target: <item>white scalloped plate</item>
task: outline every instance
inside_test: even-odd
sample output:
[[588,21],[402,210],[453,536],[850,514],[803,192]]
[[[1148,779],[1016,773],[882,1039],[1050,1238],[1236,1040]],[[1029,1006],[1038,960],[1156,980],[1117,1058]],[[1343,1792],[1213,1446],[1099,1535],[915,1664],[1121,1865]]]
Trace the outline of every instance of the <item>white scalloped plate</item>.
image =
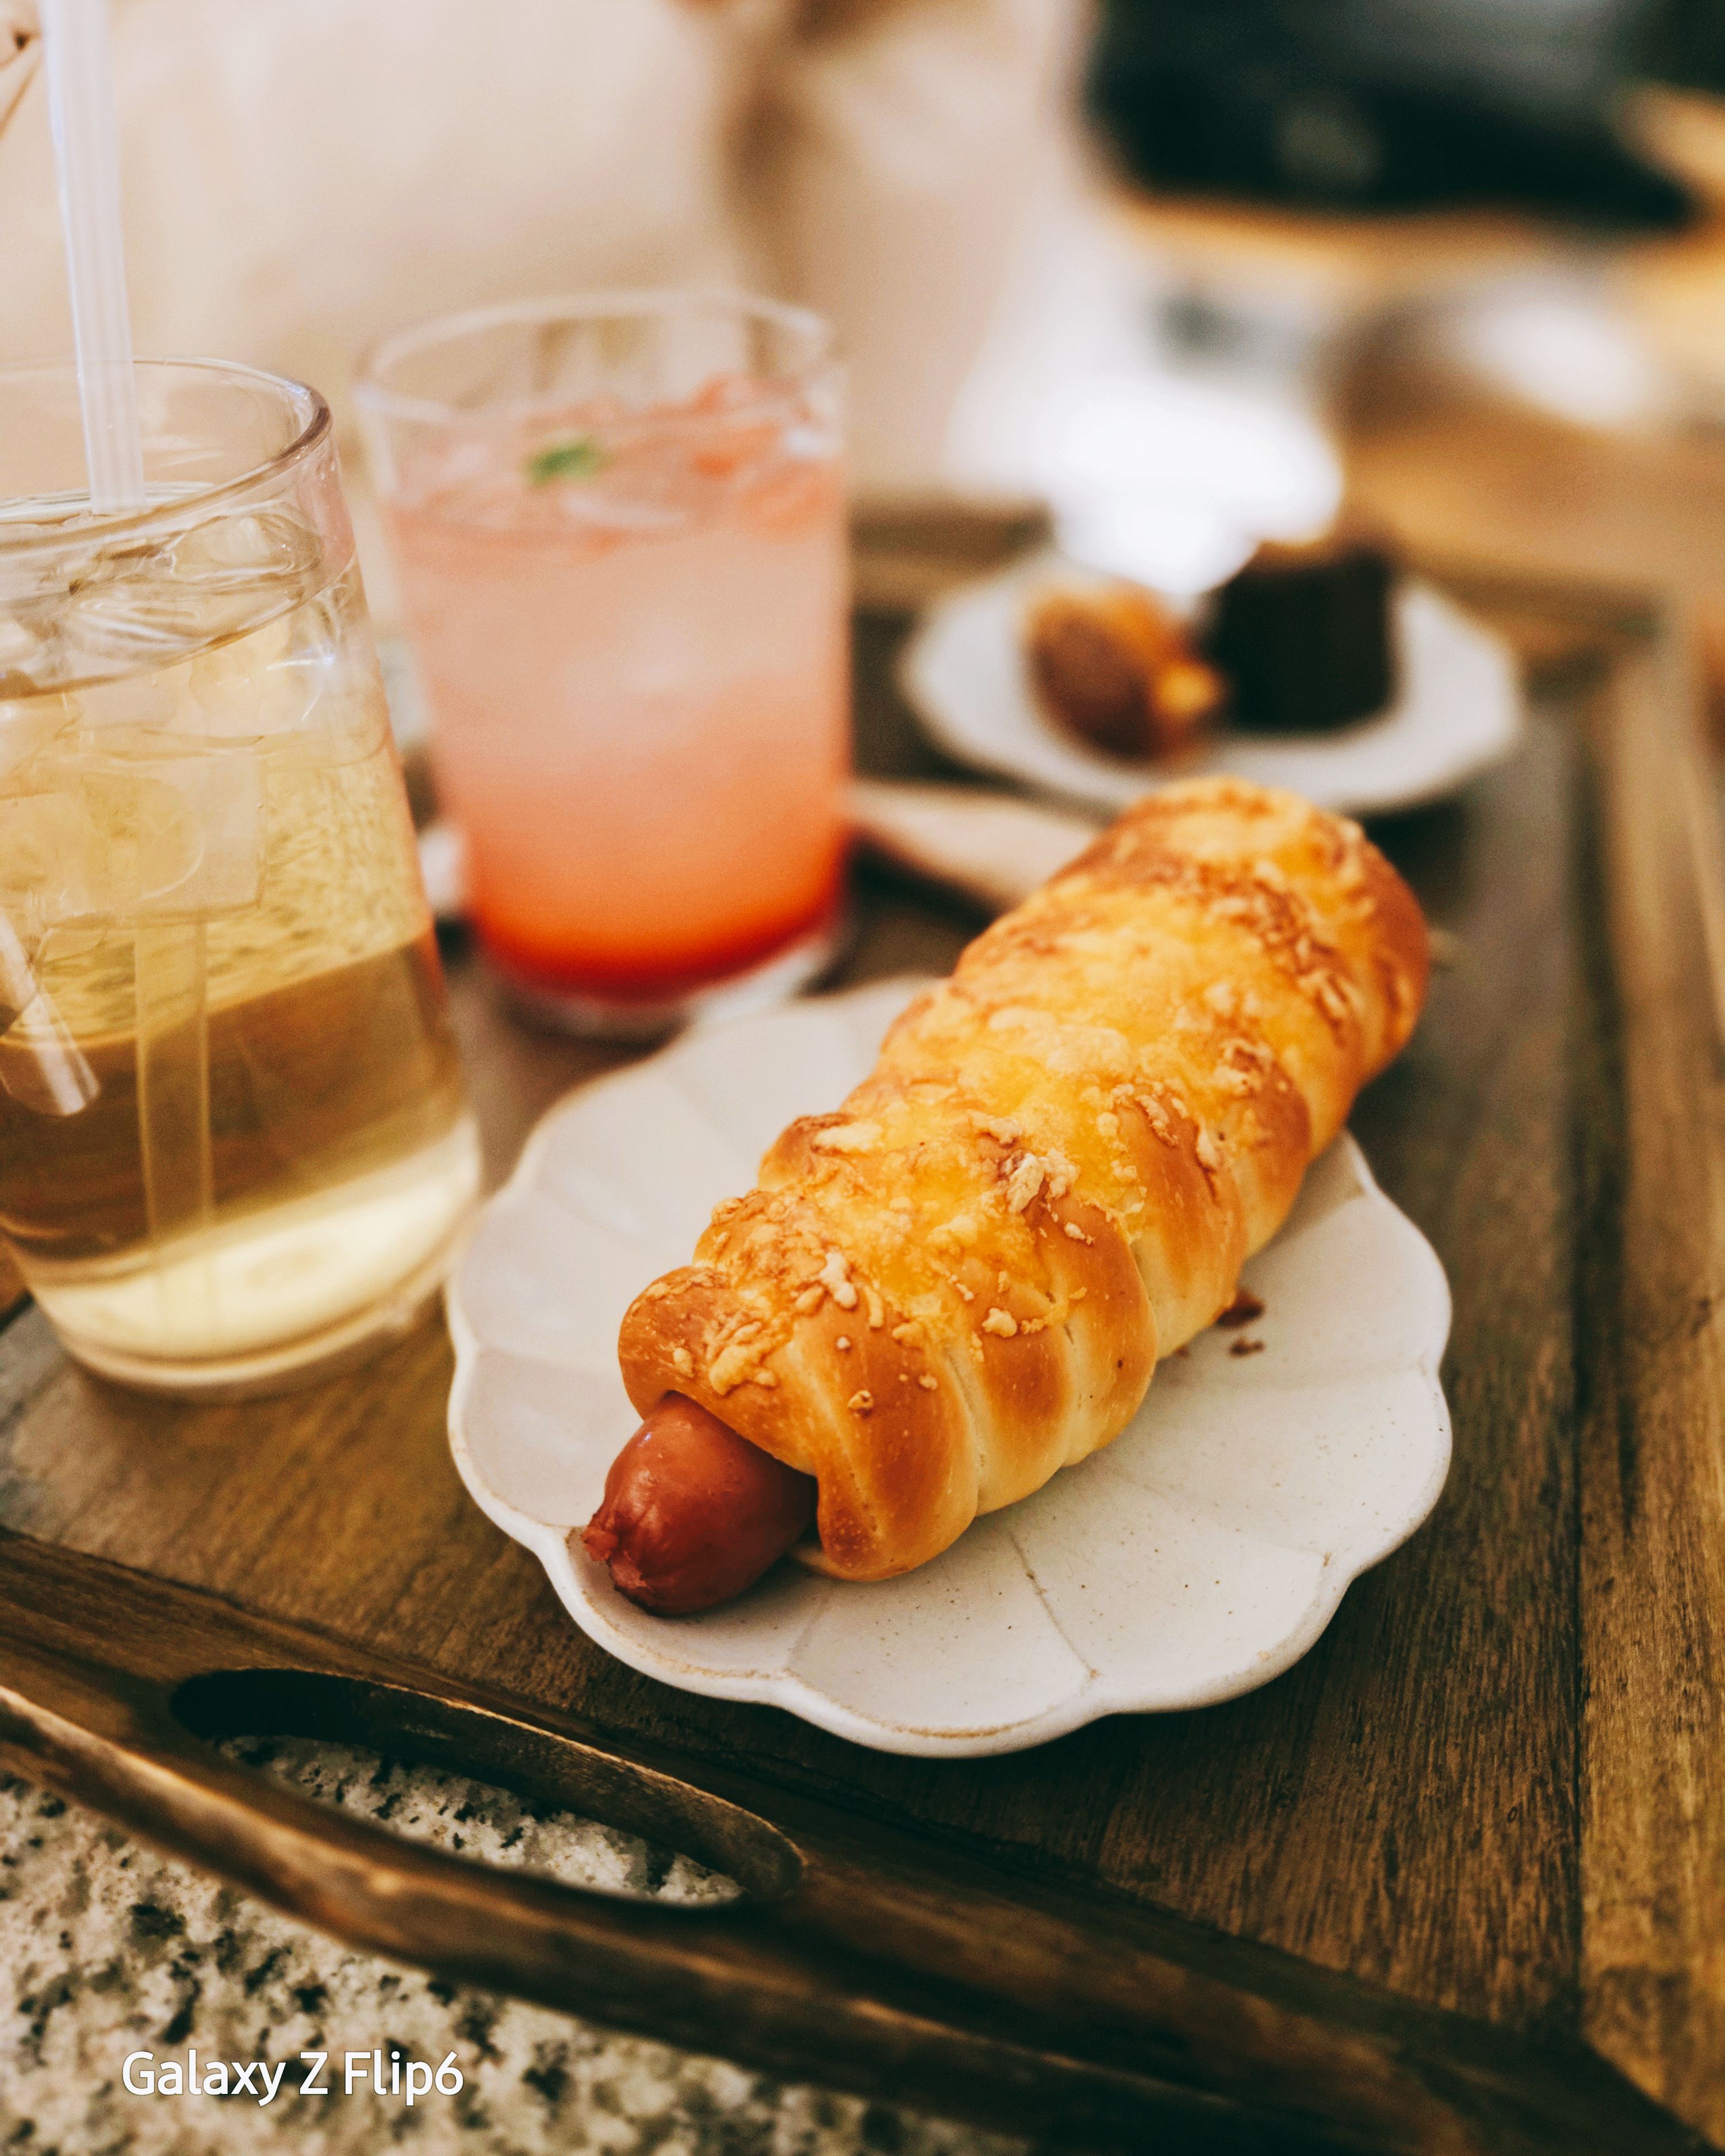
[[940,1558],[891,1583],[847,1585],[786,1563],[736,1604],[695,1619],[657,1619],[632,1606],[567,1538],[597,1507],[608,1465],[636,1424],[615,1367],[614,1342],[625,1306],[647,1281],[687,1257],[716,1201],[750,1187],[757,1158],[793,1115],[834,1106],[871,1065],[885,1028],[918,984],[899,980],[691,1034],[655,1058],[571,1095],[541,1122],[510,1183],[483,1211],[448,1292],[458,1366],[449,1406],[452,1453],[465,1485],[485,1513],[539,1558],[563,1604],[588,1635],[635,1669],[698,1694],[775,1704],[839,1735],[885,1751],[947,1757],[1005,1752],[1040,1743],[1107,1713],[1195,1707],[1255,1688],[1287,1668],[1320,1635],[1353,1578],[1392,1551],[1426,1517],[1443,1486],[1450,1454],[1449,1418],[1436,1374],[1450,1322],[1447,1283],[1425,1239],[1382,1194],[1345,1134],[1312,1168],[1291,1220],[1245,1274],[1266,1312],[1248,1332],[1212,1331],[1159,1367],[1144,1408],[1116,1442],[1019,1504],[981,1520]]
[[954,591],[932,608],[900,660],[901,685],[937,742],[956,759],[1113,814],[1169,778],[1220,773],[1295,791],[1324,808],[1365,816],[1410,808],[1443,797],[1509,753],[1521,734],[1522,701],[1512,659],[1501,642],[1426,583],[1406,580],[1394,602],[1403,689],[1396,702],[1381,715],[1335,733],[1276,737],[1224,732],[1194,757],[1166,771],[1110,759],[1071,740],[1042,716],[1027,680],[1019,625],[1030,590],[1066,568],[1057,556],[1044,554]]

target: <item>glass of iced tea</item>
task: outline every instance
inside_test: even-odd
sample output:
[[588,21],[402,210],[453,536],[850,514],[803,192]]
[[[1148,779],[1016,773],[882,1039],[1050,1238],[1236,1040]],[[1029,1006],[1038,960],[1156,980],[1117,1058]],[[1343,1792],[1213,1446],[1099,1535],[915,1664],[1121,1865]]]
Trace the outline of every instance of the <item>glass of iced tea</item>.
[[693,1014],[770,999],[802,983],[829,956],[840,906],[849,721],[848,593],[839,377],[821,320],[794,308],[718,295],[637,294],[498,308],[394,336],[370,356],[358,389],[430,727],[439,794],[465,838],[471,909],[484,951],[527,1009],[575,1030],[651,1036]]
[[0,370],[0,1232],[67,1348],[97,1371],[149,1388],[210,1395],[263,1390],[359,1355],[408,1323],[430,1297],[477,1186],[478,1163],[323,401],[311,389],[239,367],[178,362],[139,365],[148,506],[135,515],[89,511],[76,378],[69,367]]

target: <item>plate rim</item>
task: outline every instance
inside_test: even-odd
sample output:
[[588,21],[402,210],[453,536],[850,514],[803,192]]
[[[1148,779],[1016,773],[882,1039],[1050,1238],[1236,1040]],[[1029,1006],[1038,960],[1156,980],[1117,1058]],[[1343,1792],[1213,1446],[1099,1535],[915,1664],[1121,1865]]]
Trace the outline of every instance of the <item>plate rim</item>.
[[657,1053],[573,1087],[541,1114],[508,1179],[480,1206],[451,1265],[444,1288],[445,1312],[456,1360],[446,1414],[451,1460],[470,1497],[497,1527],[535,1555],[565,1613],[596,1645],[639,1673],[698,1696],[780,1708],[833,1735],[872,1749],[911,1756],[952,1758],[993,1756],[1038,1747],[1110,1714],[1179,1712],[1219,1704],[1274,1681],[1304,1656],[1329,1626],[1349,1585],[1402,1546],[1431,1515],[1446,1482],[1453,1454],[1453,1426],[1439,1374],[1454,1312],[1451,1292],[1442,1263],[1423,1232],[1381,1188],[1358,1142],[1345,1127],[1336,1138],[1365,1199],[1394,1221],[1430,1299],[1428,1334],[1417,1355],[1399,1368],[1424,1380],[1430,1450],[1429,1470],[1417,1492],[1377,1536],[1327,1553],[1301,1615],[1271,1648],[1173,1699],[1147,1698],[1103,1677],[1071,1644],[1055,1618],[1054,1630],[1088,1672],[1085,1681],[1060,1701],[1019,1721],[976,1729],[931,1729],[884,1721],[845,1705],[788,1670],[723,1673],[699,1667],[603,1627],[600,1612],[583,1594],[565,1529],[532,1518],[497,1496],[480,1474],[464,1425],[472,1383],[484,1353],[505,1354],[480,1339],[461,1303],[460,1283],[478,1227],[495,1210],[533,1190],[537,1169],[560,1116],[599,1090],[624,1085],[732,1026],[767,1023],[902,991],[904,1002],[928,984],[927,977],[895,976],[818,998],[801,998],[719,1025],[693,1028]]
[[[1028,769],[1009,744],[997,751],[950,723],[944,699],[929,689],[927,676],[927,655],[954,614],[988,593],[1028,588],[1040,576],[1096,576],[1051,547],[1045,547],[982,577],[971,578],[942,593],[924,609],[893,663],[895,685],[936,747],[967,768],[1009,779],[1033,793],[1095,813],[1119,814],[1130,799],[1190,778],[1224,776],[1207,757],[1167,772],[1114,762],[1066,740],[1031,710],[1054,746],[1075,761],[1070,783]],[[1334,813],[1363,817],[1404,814],[1446,799],[1514,751],[1525,730],[1525,696],[1502,643],[1426,577],[1404,572],[1392,598],[1398,623],[1409,601],[1434,604],[1464,630],[1493,644],[1503,665],[1507,692],[1504,720],[1489,743],[1484,742],[1440,777],[1363,792],[1345,790],[1318,804]],[[1333,745],[1341,735],[1307,733],[1261,737],[1271,747],[1304,743]],[[1380,724],[1395,706],[1358,722],[1362,727]],[[1086,762],[1096,763],[1096,779],[1086,786],[1080,775]],[[1119,790],[1107,783],[1118,772]]]

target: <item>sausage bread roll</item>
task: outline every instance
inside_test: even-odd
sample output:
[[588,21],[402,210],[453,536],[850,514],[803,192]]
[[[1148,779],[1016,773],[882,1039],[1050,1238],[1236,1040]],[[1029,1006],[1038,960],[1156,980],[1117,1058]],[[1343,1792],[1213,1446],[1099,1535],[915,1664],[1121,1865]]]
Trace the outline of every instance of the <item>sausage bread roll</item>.
[[896,1020],[872,1071],[836,1111],[795,1121],[765,1156],[756,1190],[719,1206],[690,1264],[649,1285],[624,1317],[619,1354],[629,1398],[647,1420],[619,1459],[584,1544],[633,1599],[668,1613],[711,1605],[756,1578],[814,1518],[819,1568],[845,1580],[883,1579],[946,1549],[978,1514],[1011,1503],[1117,1435],[1140,1404],[1157,1361],[1210,1323],[1234,1297],[1240,1266],[1286,1217],[1307,1166],[1342,1127],[1358,1091],[1407,1041],[1426,989],[1427,931],[1413,895],[1357,827],[1286,793],[1223,779],[1173,786],[1138,803],[1072,864],[968,947],[952,975]]

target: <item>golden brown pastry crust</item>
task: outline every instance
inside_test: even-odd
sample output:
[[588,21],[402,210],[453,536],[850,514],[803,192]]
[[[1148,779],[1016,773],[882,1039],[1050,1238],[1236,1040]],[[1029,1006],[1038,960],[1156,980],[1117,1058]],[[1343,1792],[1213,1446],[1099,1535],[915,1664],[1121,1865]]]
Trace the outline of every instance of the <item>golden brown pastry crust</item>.
[[891,1577],[947,1548],[978,1514],[1013,1502],[1116,1435],[1138,1406],[1157,1360],[1211,1322],[1233,1298],[1242,1260],[1269,1240],[1291,1206],[1307,1166],[1340,1130],[1360,1086],[1392,1059],[1410,1034],[1426,989],[1428,938],[1417,902],[1358,828],[1287,794],[1231,781],[1194,781],[1137,803],[1073,864],[969,946],[950,979],[919,999],[893,1025],[875,1069],[836,1112],[798,1119],[767,1152],[755,1191],[719,1206],[691,1263],[649,1286],[624,1317],[619,1353],[629,1397],[644,1414],[670,1390],[690,1397],[788,1465],[819,1478],[819,1563],[847,1579]]
[[1025,657],[1031,681],[1049,717],[1094,748],[1124,759],[1152,760],[1173,756],[1217,713],[1226,696],[1223,679],[1193,649],[1180,623],[1147,592],[1129,585],[1106,583],[1047,590],[1029,607],[1024,625]]

